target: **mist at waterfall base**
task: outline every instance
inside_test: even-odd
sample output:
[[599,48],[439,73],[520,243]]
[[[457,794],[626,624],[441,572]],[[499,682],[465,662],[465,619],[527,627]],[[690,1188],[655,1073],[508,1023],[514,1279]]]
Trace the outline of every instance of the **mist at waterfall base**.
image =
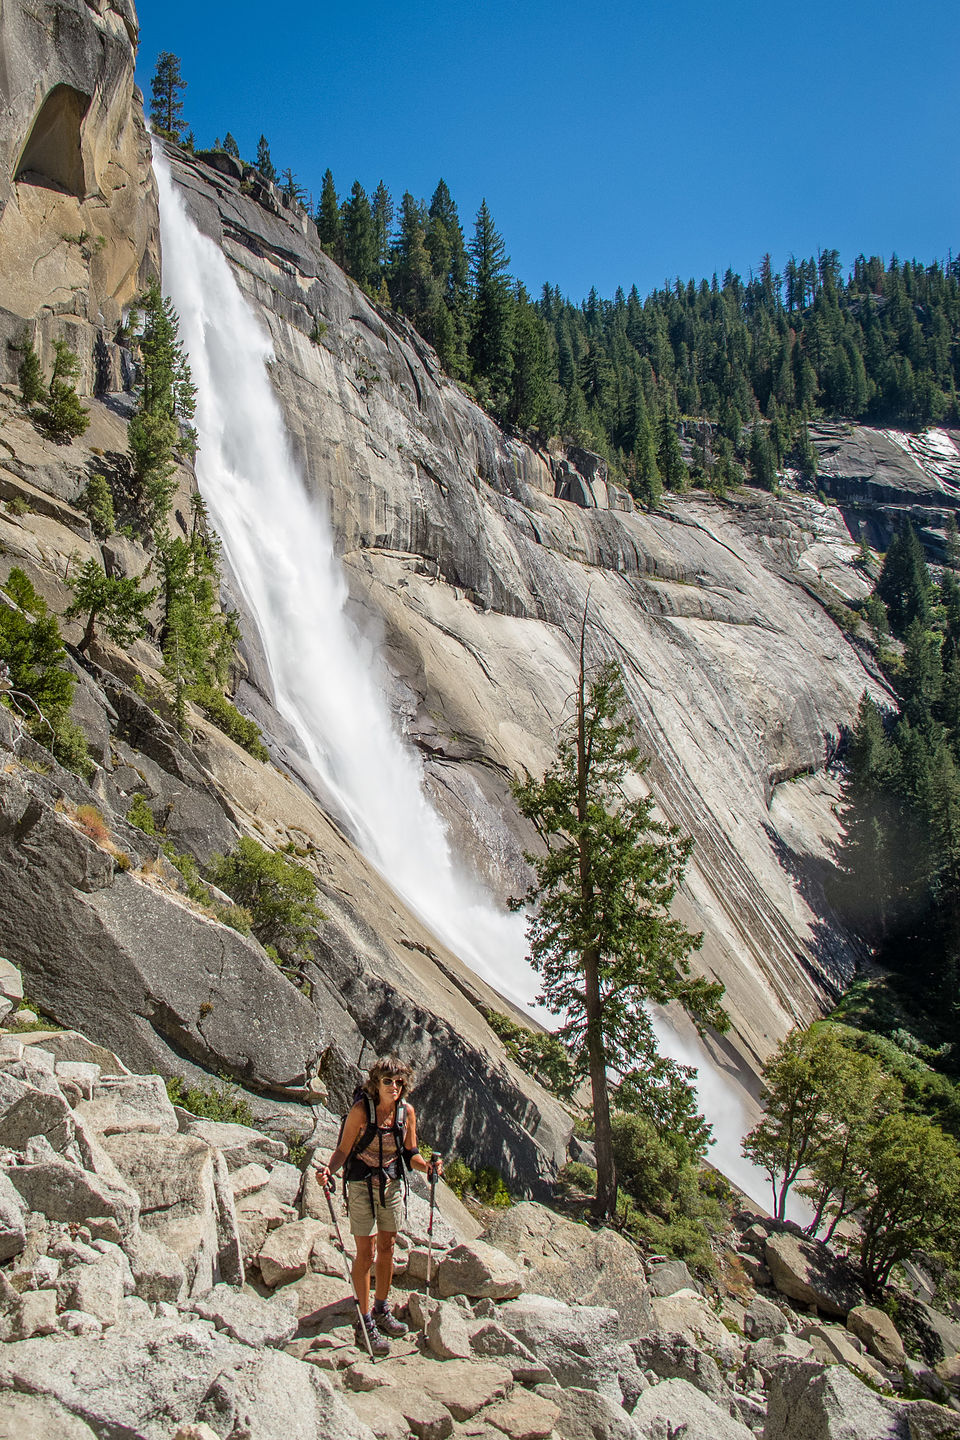
[[[296,731],[305,753],[348,818],[360,850],[425,924],[481,978],[544,1024],[551,1019],[535,1002],[539,982],[527,960],[524,917],[501,912],[479,884],[455,863],[441,819],[426,796],[419,756],[399,736],[376,678],[375,657],[346,614],[347,587],[325,508],[307,492],[270,379],[271,342],[246,302],[220,248],[195,227],[174,184],[164,153],[153,145],[160,200],[164,292],[172,298],[197,391],[198,483],[233,573],[260,633],[278,711]],[[767,1179],[739,1155],[744,1111],[737,1094],[704,1053],[694,1056],[661,1016],[656,1025],[665,1053],[698,1066],[699,1102],[716,1135],[712,1161],[761,1205],[770,1200]]]

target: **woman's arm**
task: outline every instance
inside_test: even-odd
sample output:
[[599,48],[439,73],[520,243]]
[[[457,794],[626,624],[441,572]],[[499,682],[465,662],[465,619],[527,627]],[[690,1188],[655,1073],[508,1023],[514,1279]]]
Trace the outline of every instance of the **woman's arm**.
[[341,1167],[349,1156],[367,1121],[366,1107],[358,1101],[348,1113],[341,1138],[328,1163],[317,1167],[317,1173],[322,1185]]
[[410,1156],[410,1167],[423,1173],[430,1174],[432,1169],[439,1177],[443,1169],[442,1158],[438,1156],[428,1162],[419,1152],[417,1140],[416,1123],[416,1116],[413,1106],[408,1103],[407,1108],[408,1112],[406,1128],[404,1139],[404,1148]]

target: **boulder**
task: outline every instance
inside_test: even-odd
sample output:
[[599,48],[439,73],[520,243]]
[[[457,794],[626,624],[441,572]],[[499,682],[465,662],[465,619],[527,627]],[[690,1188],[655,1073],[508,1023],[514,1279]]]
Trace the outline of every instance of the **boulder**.
[[512,1394],[488,1407],[482,1414],[483,1420],[505,1434],[509,1440],[547,1440],[560,1416],[560,1407],[548,1396],[516,1389]]
[[203,1296],[194,1297],[186,1307],[203,1318],[212,1321],[216,1328],[243,1344],[255,1347],[282,1347],[292,1339],[297,1330],[298,1316],[291,1298],[275,1297],[265,1300],[248,1288],[241,1289],[220,1283]]
[[555,1426],[556,1433],[564,1440],[639,1440],[639,1432],[633,1421],[620,1406],[602,1395],[583,1388],[539,1385],[536,1392],[556,1405],[559,1413]]
[[[344,1392],[344,1398],[359,1420],[370,1429],[377,1440],[407,1440],[412,1428],[399,1409],[388,1401],[382,1390],[374,1392]],[[435,1407],[445,1415],[448,1424],[447,1435],[452,1429],[452,1418],[440,1407]],[[311,1363],[317,1363],[312,1356]],[[444,1440],[438,1434],[437,1440]]]
[[130,1233],[136,1224],[139,1212],[139,1201],[135,1190],[125,1184],[118,1185],[58,1158],[19,1166],[6,1172],[8,1178],[30,1210],[40,1211],[50,1220],[81,1223],[93,1216],[113,1216],[124,1235]]
[[729,1413],[733,1400],[732,1391],[723,1378],[715,1360],[704,1351],[691,1344],[683,1335],[660,1332],[635,1339],[630,1343],[639,1368],[644,1373],[652,1372],[660,1379],[682,1379],[693,1385]]
[[493,1319],[483,1319],[469,1329],[470,1341],[474,1353],[481,1358],[499,1360],[510,1366],[514,1380],[521,1384],[532,1385],[548,1382],[551,1378],[551,1372],[518,1337],[512,1334]]
[[220,1151],[230,1172],[252,1162],[260,1163],[269,1169],[286,1155],[286,1145],[250,1127],[229,1122],[205,1120],[189,1116],[180,1122],[183,1133],[201,1140],[207,1145]]
[[752,1300],[744,1318],[744,1333],[747,1339],[752,1341],[790,1332],[790,1324],[784,1312],[776,1305],[762,1297],[758,1296]]
[[9,1338],[13,1341],[23,1341],[35,1336],[45,1336],[53,1334],[58,1328],[58,1316],[57,1312],[58,1292],[53,1287],[27,1291],[19,1297],[19,1302],[12,1316]]
[[396,1395],[399,1411],[410,1432],[419,1440],[445,1440],[453,1432],[453,1417],[445,1405],[425,1392],[413,1393],[401,1389]]
[[271,1287],[290,1284],[306,1274],[313,1246],[318,1242],[326,1242],[328,1229],[316,1220],[304,1219],[279,1226],[270,1233],[257,1256],[257,1260],[264,1283]]
[[812,1361],[784,1360],[771,1370],[768,1386],[768,1410],[762,1440],[901,1440],[912,1433],[901,1417],[904,1408],[879,1396],[842,1365],[823,1366]]
[[698,1288],[685,1262],[673,1260],[650,1265],[649,1273],[649,1288],[652,1295],[660,1297],[668,1296],[682,1290]]
[[643,1440],[672,1440],[679,1435],[714,1440],[753,1440],[752,1432],[692,1385],[682,1379],[666,1379],[644,1391],[632,1413],[633,1422]]
[[742,1348],[738,1338],[729,1332],[705,1299],[694,1291],[680,1291],[670,1296],[654,1297],[651,1302],[654,1329],[682,1335],[690,1344],[711,1354],[723,1367],[738,1363]]
[[428,1349],[441,1360],[468,1359],[472,1353],[471,1342],[466,1320],[460,1308],[440,1301],[427,1319],[424,1333]]
[[487,1405],[504,1397],[512,1389],[513,1381],[510,1369],[494,1363],[482,1361],[452,1360],[442,1363],[418,1355],[397,1360],[394,1372],[399,1391],[419,1390],[446,1408],[456,1421],[468,1421]]
[[133,1132],[151,1134],[174,1135],[178,1132],[177,1118],[161,1077],[157,1075],[131,1075],[122,1077],[104,1077],[97,1086],[94,1098],[81,1102],[75,1109],[99,1135],[112,1135]]
[[846,1322],[848,1330],[864,1343],[870,1353],[888,1367],[899,1368],[906,1358],[903,1342],[891,1318],[876,1307],[863,1305],[854,1307],[848,1314]]
[[863,1291],[852,1269],[844,1263],[823,1243],[784,1232],[770,1236],[765,1245],[764,1258],[777,1289],[791,1299],[817,1307],[819,1312],[845,1319],[850,1310],[864,1302]]
[[764,1377],[768,1377],[772,1370],[785,1359],[810,1360],[815,1359],[813,1349],[809,1342],[790,1332],[786,1332],[780,1335],[765,1338],[747,1345],[744,1355],[744,1365],[747,1369],[754,1368]]
[[277,1161],[272,1167],[269,1172],[267,1188],[277,1196],[281,1203],[294,1207],[298,1197],[302,1181],[302,1173],[299,1168],[284,1161]]
[[519,1339],[549,1370],[560,1385],[595,1389],[617,1403],[624,1399],[624,1390],[636,1389],[638,1374],[636,1360],[629,1346],[619,1342],[619,1320],[615,1311],[607,1307],[569,1306],[548,1296],[526,1295],[499,1307],[499,1323]]
[[55,1075],[60,1086],[75,1086],[81,1099],[89,1100],[93,1098],[93,1093],[101,1078],[101,1070],[99,1065],[88,1061],[57,1060],[55,1064]]
[[22,978],[18,967],[5,958],[0,958],[0,996],[18,1005],[23,1001],[24,992]]
[[960,1353],[960,1324],[925,1302],[918,1301],[916,1307],[921,1325],[926,1332],[925,1339],[929,1359],[938,1361]]
[[230,1175],[230,1183],[235,1203],[242,1201],[245,1197],[255,1194],[267,1187],[270,1176],[270,1172],[262,1165],[256,1162],[250,1162],[232,1171]]
[[4,1262],[23,1251],[25,1242],[24,1214],[27,1208],[19,1192],[14,1186],[6,1173],[0,1170],[0,1263]]
[[815,1357],[825,1364],[844,1364],[872,1385],[883,1386],[884,1378],[865,1356],[850,1332],[839,1326],[816,1322],[805,1326],[800,1333],[800,1338],[810,1344]]
[[0,1386],[49,1396],[100,1435],[123,1435],[125,1440],[167,1440],[179,1424],[208,1423],[221,1435],[248,1433],[260,1440],[315,1440],[318,1435],[337,1436],[337,1440],[369,1440],[356,1418],[319,1371],[273,1349],[253,1350],[204,1325],[155,1320],[133,1328],[113,1327],[99,1337],[60,1336],[5,1345],[0,1353]]
[[333,1277],[322,1274],[308,1273],[300,1279],[275,1291],[275,1298],[282,1298],[289,1301],[294,1305],[302,1327],[308,1326],[323,1315],[339,1314],[356,1319],[356,1304],[351,1287],[343,1277]]
[[85,1422],[69,1412],[55,1400],[45,1395],[22,1394],[11,1390],[2,1390],[0,1394],[0,1436],[5,1440],[98,1440],[95,1434]]
[[644,1332],[652,1315],[644,1271],[636,1250],[625,1238],[608,1229],[597,1230],[568,1220],[533,1202],[524,1202],[509,1209],[489,1226],[483,1237],[517,1261],[521,1270],[524,1289],[570,1303],[610,1306],[619,1314],[623,1339]]
[[186,1271],[182,1260],[177,1252],[148,1230],[141,1229],[125,1246],[134,1279],[135,1293],[149,1303],[167,1302],[177,1304],[184,1295],[186,1288]]
[[153,1135],[147,1145],[138,1134],[125,1133],[103,1137],[103,1144],[126,1181],[140,1194],[142,1225],[178,1254],[184,1265],[190,1294],[206,1293],[221,1278],[235,1284],[243,1280],[238,1233],[224,1160],[202,1140],[186,1135]]
[[482,1241],[477,1240],[457,1245],[443,1257],[438,1266],[436,1280],[437,1292],[442,1298],[461,1294],[473,1298],[508,1299],[518,1296],[524,1288],[523,1278],[517,1264],[495,1247]]
[[103,1326],[116,1325],[124,1316],[124,1296],[123,1273],[120,1266],[111,1259],[105,1257],[95,1262],[75,1265],[62,1272],[57,1288],[62,1306],[94,1316]]
[[56,1064],[63,1062],[86,1063],[98,1066],[102,1077],[130,1075],[130,1072],[117,1055],[105,1047],[95,1043],[86,1036],[74,1030],[38,1032],[20,1037],[25,1045],[40,1044],[54,1055]]
[[75,1135],[71,1108],[59,1093],[46,1093],[31,1089],[12,1105],[0,1119],[0,1146],[21,1152],[32,1137],[44,1136],[56,1152],[62,1153]]

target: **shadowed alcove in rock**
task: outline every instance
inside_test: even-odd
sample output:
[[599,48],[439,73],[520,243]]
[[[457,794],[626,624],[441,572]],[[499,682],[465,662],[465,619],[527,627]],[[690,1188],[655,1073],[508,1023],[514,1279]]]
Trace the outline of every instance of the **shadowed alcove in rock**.
[[15,171],[16,181],[63,189],[83,200],[86,188],[80,135],[81,123],[90,105],[91,97],[66,84],[58,84],[47,95],[33,123]]

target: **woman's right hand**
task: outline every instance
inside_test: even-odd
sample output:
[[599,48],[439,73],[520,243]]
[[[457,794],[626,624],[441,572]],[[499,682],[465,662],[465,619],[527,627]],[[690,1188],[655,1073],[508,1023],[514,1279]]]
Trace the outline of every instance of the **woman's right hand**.
[[318,1167],[316,1172],[318,1183],[325,1189],[329,1188],[332,1180],[332,1172],[326,1164]]

